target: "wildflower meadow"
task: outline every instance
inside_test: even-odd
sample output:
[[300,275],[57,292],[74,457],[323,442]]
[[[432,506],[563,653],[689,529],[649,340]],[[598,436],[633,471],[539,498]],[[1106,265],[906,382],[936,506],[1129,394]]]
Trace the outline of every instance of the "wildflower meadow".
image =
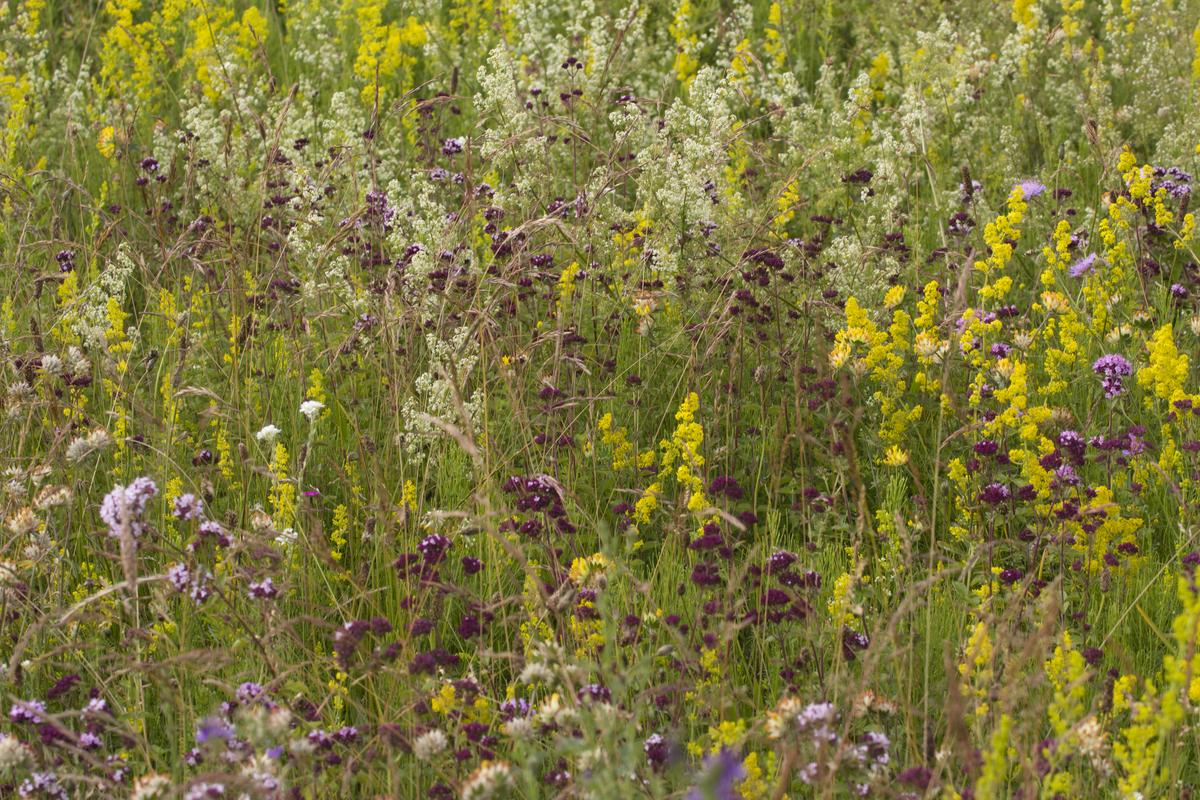
[[869,798],[1186,800],[1200,795],[1200,261],[1191,194],[1200,184],[1200,3],[1195,0],[568,0],[199,0],[11,0],[0,12],[0,799],[735,800]]

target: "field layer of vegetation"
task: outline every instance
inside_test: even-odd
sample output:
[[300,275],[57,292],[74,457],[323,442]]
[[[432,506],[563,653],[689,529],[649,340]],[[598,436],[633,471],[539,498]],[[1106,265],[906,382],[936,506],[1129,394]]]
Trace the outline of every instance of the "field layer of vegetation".
[[27,0],[4,4],[0,52],[0,683],[0,798],[514,798],[746,800],[793,798],[1191,798],[1200,787],[1200,379],[1200,260],[1190,199],[1200,161],[1200,5],[1186,0],[901,2],[768,0],[292,0],[278,7],[237,0]]

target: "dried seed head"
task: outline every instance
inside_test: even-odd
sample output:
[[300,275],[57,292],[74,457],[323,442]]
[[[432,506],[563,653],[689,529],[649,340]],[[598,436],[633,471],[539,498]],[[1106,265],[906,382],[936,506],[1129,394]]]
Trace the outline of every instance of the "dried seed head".
[[973,184],[968,166],[965,164],[961,166],[961,172],[964,195],[969,203],[973,198],[974,191]]
[[37,317],[29,317],[29,333],[34,339],[34,349],[41,353],[46,353],[46,347],[43,347],[42,340],[42,326],[37,324]]

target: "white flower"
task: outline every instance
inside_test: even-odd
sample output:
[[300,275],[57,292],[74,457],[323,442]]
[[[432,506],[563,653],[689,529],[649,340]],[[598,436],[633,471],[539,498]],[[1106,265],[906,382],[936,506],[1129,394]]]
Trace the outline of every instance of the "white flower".
[[413,754],[420,761],[431,761],[433,757],[442,752],[448,747],[448,739],[444,732],[438,729],[434,729],[423,734],[413,742]]
[[486,800],[512,785],[513,781],[510,768],[506,761],[483,761],[463,785],[461,791],[462,800]]
[[298,534],[294,529],[289,527],[284,529],[275,539],[276,543],[285,547],[292,545],[298,540]]
[[[279,428],[273,424],[268,424],[260,429],[255,436],[259,441],[263,441],[269,444],[273,443],[275,439],[281,432]],[[301,412],[305,411],[302,405]]]
[[17,737],[12,735],[4,735],[0,740],[0,772],[8,773],[25,763],[28,755],[28,751]]
[[544,664],[536,662],[529,662],[522,671],[518,679],[522,684],[529,685],[536,683],[542,683],[548,685],[553,685],[555,678],[554,673]]
[[134,784],[134,791],[132,795],[132,800],[150,800],[166,795],[172,787],[171,780],[167,777],[153,773],[137,779]]
[[62,373],[63,367],[63,361],[56,355],[47,354],[42,356],[42,370],[48,375],[56,376]]
[[536,732],[532,721],[525,717],[515,717],[503,725],[501,729],[504,734],[515,740],[525,740],[532,739]]
[[315,400],[306,400],[300,405],[299,412],[307,416],[311,422],[316,418],[317,414],[325,407],[322,402]]

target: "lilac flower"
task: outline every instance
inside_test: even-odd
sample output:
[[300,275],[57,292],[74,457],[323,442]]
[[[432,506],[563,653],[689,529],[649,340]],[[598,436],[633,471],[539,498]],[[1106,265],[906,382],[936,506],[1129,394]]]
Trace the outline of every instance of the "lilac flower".
[[197,729],[195,736],[195,740],[198,745],[203,745],[212,740],[216,739],[227,741],[233,739],[235,735],[233,729],[222,718],[209,716],[203,719]]
[[734,800],[742,795],[734,787],[745,778],[746,774],[741,758],[730,748],[722,748],[720,752],[706,759],[706,769],[700,780],[700,785],[693,788],[686,796],[687,800]]
[[270,577],[266,577],[263,581],[249,584],[248,593],[251,598],[260,599],[272,599],[276,597],[279,591]]
[[44,714],[46,710],[44,703],[38,700],[30,700],[18,702],[12,705],[9,716],[11,721],[15,723],[26,723],[39,724],[42,720],[40,714]]
[[192,493],[187,493],[175,499],[173,507],[173,516],[177,519],[184,521],[192,520],[200,517],[203,512],[202,502]]
[[1017,184],[1022,190],[1024,200],[1029,200],[1040,195],[1046,190],[1046,186],[1040,182],[1034,179],[1026,179]]
[[1075,278],[1081,277],[1092,269],[1098,258],[1097,253],[1093,252],[1079,259],[1070,266],[1069,271],[1070,277]]
[[838,735],[833,731],[833,724],[836,720],[837,715],[836,710],[832,703],[815,703],[807,706],[797,717],[797,724],[800,732],[810,734],[815,742],[835,742]]
[[186,564],[180,563],[175,563],[170,566],[167,571],[167,578],[176,592],[185,592],[190,584],[191,578],[190,572]]
[[236,698],[240,704],[246,705],[257,698],[262,695],[265,690],[263,686],[259,684],[250,682],[241,683],[235,693]]
[[123,525],[127,520],[134,538],[140,538],[145,529],[142,519],[146,504],[150,498],[157,494],[158,490],[154,481],[147,477],[138,477],[127,486],[117,485],[102,501],[99,512],[101,518],[109,527],[108,535],[116,540],[120,538]]
[[1129,361],[1119,354],[1108,354],[1099,358],[1093,365],[1093,371],[1102,378],[1102,386],[1108,399],[1114,399],[1124,394],[1123,378],[1133,375],[1133,368]]

